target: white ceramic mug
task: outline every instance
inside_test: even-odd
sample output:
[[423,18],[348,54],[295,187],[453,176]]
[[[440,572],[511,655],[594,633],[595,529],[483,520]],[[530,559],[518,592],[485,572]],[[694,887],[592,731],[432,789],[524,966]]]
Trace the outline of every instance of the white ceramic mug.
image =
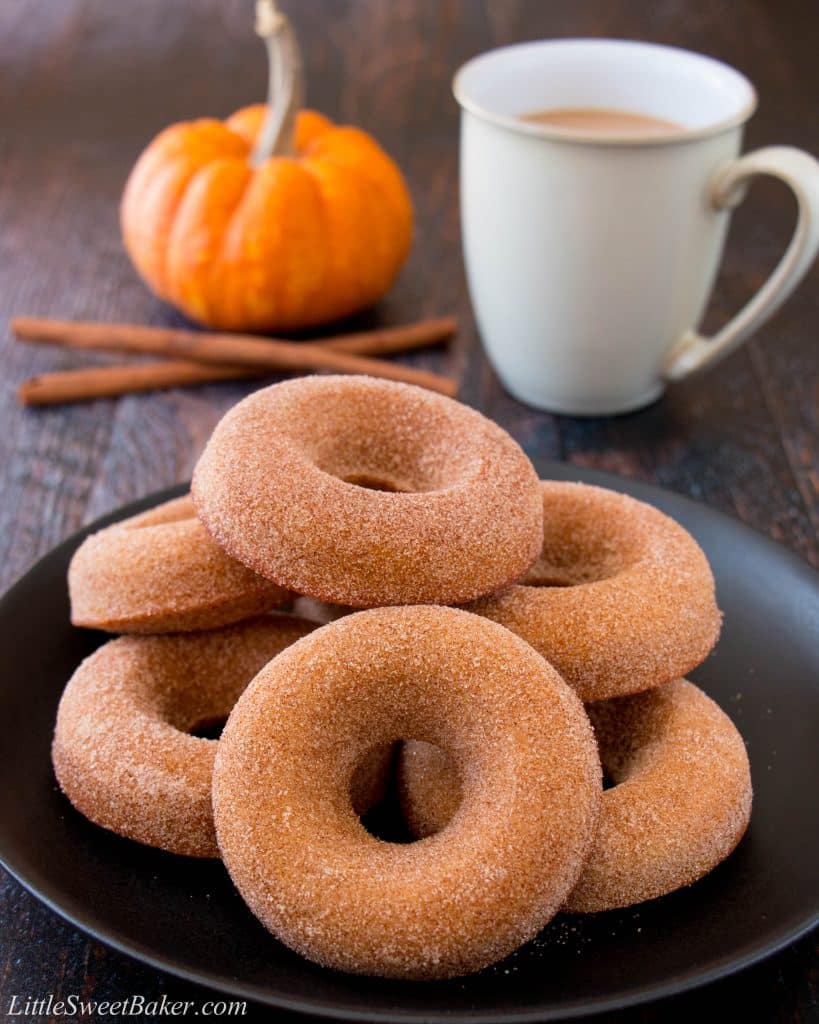
[[[756,330],[790,293],[812,263],[819,245],[819,163],[801,150],[776,145],[738,157],[744,125],[756,107],[755,89],[738,71],[710,58],[679,49],[627,41],[580,39],[527,43],[489,52],[470,61],[455,75],[454,92],[461,106],[461,205],[465,260],[472,302],[488,356],[509,392],[524,402],[551,411],[583,415],[622,413],[656,400],[667,383],[720,360]],[[776,176],[792,187],[800,206],[795,234],[780,264],[748,304],[712,338],[695,333],[718,270],[732,208],[743,198],[747,180],[758,173]],[[601,136],[520,120],[520,114],[559,108],[605,108],[646,114],[681,125],[660,136]]]

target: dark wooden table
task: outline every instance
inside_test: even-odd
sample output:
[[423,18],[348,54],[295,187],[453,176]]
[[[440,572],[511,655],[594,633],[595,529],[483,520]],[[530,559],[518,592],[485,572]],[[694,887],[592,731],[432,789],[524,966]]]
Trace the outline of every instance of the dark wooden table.
[[[451,74],[464,60],[482,50],[521,39],[569,35],[627,36],[686,46],[723,58],[746,72],[760,89],[761,105],[748,133],[748,146],[787,141],[819,153],[819,64],[816,51],[819,11],[813,0],[590,0],[578,5],[542,0],[293,0],[289,4],[304,47],[311,106],[370,130],[398,160],[408,176],[417,211],[417,236],[411,261],[390,297],[356,323],[396,323],[427,315],[456,312],[462,327],[452,352],[415,357],[460,376],[463,397],[508,428],[529,452],[655,481],[738,517],[819,565],[819,267],[760,336],[704,378],[677,386],[655,407],[626,417],[577,420],[532,412],[503,393],[481,354],[466,294],[460,253],[457,196],[457,111],[448,91]],[[181,321],[148,294],[133,272],[120,244],[116,206],[128,170],[146,141],[170,121],[204,114],[221,116],[264,95],[264,53],[252,33],[249,0],[141,0],[137,5],[85,0],[32,4],[26,0],[4,0],[0,12],[0,333],[4,366],[0,412],[0,584],[9,585],[38,556],[88,520],[136,497],[186,478],[215,422],[252,384],[226,384],[41,411],[21,410],[14,389],[26,375],[91,361],[81,355],[14,344],[5,326],[8,317],[21,313],[166,324]],[[99,999],[136,993],[202,999],[207,993],[157,973],[88,940],[4,876],[0,882],[0,1013],[6,1014],[11,996],[78,993]],[[785,1022],[818,1020],[819,958],[815,933],[764,964],[698,993],[610,1018],[619,1021],[681,1021],[730,1013],[734,1019]],[[761,181],[737,216],[709,321],[716,324],[756,288],[780,253],[791,229],[794,203],[781,185]],[[251,1006],[247,1019],[271,1019]]]

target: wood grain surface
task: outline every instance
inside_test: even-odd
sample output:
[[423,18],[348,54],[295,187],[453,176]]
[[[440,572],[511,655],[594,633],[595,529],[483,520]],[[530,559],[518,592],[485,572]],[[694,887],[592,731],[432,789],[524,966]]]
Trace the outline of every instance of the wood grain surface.
[[[527,38],[568,35],[634,37],[690,47],[735,63],[759,86],[760,108],[747,133],[748,147],[785,141],[819,153],[818,7],[813,0],[591,0],[579,4],[534,0],[286,0],[303,45],[311,106],[371,131],[402,164],[418,211],[414,252],[397,286],[377,309],[350,322],[351,329],[455,313],[462,327],[451,350],[406,356],[408,363],[459,377],[462,397],[507,427],[529,452],[651,480],[737,517],[819,566],[819,271],[815,267],[797,294],[752,342],[704,377],[677,385],[655,406],[630,416],[584,420],[535,413],[504,394],[481,353],[466,293],[460,252],[457,195],[457,111],[448,89],[453,71],[467,58],[487,48]],[[232,382],[45,410],[21,409],[13,396],[21,380],[39,372],[109,362],[113,357],[13,343],[6,321],[19,314],[185,326],[183,320],[150,296],[132,270],[120,243],[116,208],[127,172],[145,143],[170,121],[202,115],[222,116],[265,95],[263,47],[253,36],[250,0],[147,0],[119,5],[100,0],[5,0],[0,7],[0,380],[0,582],[5,588],[40,555],[89,519],[148,492],[186,478],[219,416],[258,383]],[[136,993],[202,999],[204,993],[89,941],[3,876],[0,886],[0,1014],[6,1014],[10,996],[73,992],[100,999]],[[815,934],[755,969],[691,995],[606,1018],[620,1023],[730,1019],[787,1022],[818,1020],[819,958]],[[720,323],[756,288],[779,256],[793,225],[794,203],[782,185],[761,180],[737,214],[706,327]],[[246,1020],[271,1020],[271,1013],[250,1008]]]

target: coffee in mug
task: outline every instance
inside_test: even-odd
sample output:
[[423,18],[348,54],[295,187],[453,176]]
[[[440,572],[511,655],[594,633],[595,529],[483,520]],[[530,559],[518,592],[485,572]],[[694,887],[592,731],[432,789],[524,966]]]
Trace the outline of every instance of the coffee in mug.
[[678,123],[636,112],[603,108],[560,108],[551,110],[535,111],[521,115],[522,120],[551,127],[572,131],[591,132],[604,135],[660,136],[677,131],[682,127]]

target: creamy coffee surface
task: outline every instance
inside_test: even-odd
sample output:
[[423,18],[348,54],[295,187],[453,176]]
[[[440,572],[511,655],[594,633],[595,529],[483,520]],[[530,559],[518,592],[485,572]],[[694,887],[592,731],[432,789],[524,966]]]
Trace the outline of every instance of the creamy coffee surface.
[[677,131],[682,126],[675,122],[654,117],[643,113],[605,108],[578,107],[538,110],[520,115],[522,120],[563,129],[603,135],[660,136]]

